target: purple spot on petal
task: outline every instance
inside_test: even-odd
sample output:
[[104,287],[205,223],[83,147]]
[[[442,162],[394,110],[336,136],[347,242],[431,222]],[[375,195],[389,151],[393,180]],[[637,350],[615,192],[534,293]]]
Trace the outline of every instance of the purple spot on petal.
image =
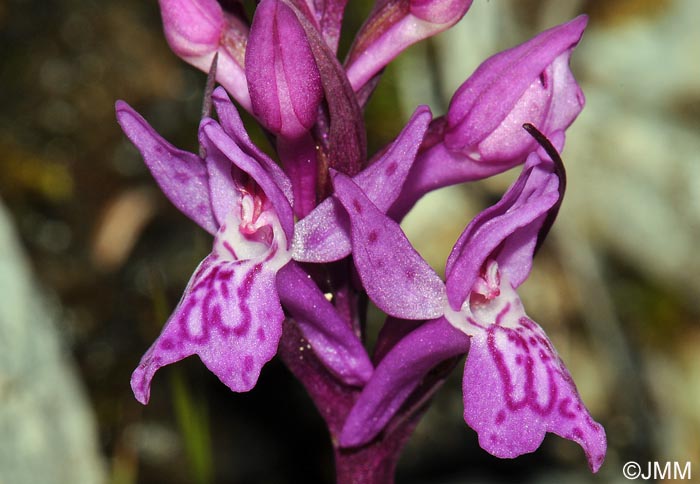
[[572,430],[572,434],[574,438],[581,440],[585,439],[584,438],[584,435],[581,429],[577,427],[574,427]]
[[494,443],[498,442],[498,436],[495,434],[491,434],[490,437],[491,442]]
[[414,269],[410,268],[408,268],[405,273],[406,277],[408,281],[413,282],[414,279],[416,274]]
[[254,361],[252,356],[248,355],[244,357],[243,365],[243,369],[245,373],[249,373],[253,368]]
[[173,340],[169,338],[165,338],[160,341],[159,346],[163,349],[167,351],[167,350],[171,350],[174,346]]
[[392,176],[396,171],[398,167],[398,165],[396,161],[392,161],[394,162],[390,163],[385,172],[388,177]]
[[362,214],[363,209],[361,204],[360,203],[357,199],[353,199],[352,204],[355,210],[358,214]]
[[560,415],[568,419],[574,419],[577,415],[568,409],[569,404],[571,401],[570,397],[567,397],[559,402],[558,409]]
[[261,342],[265,341],[266,337],[264,329],[261,326],[257,331],[257,337],[260,342]]
[[539,77],[539,80],[542,85],[543,89],[547,89],[548,85],[548,77],[546,73],[546,71],[542,71]]
[[497,414],[495,421],[495,422],[497,425],[501,425],[505,420],[506,415],[504,410],[500,410]]
[[378,238],[378,235],[376,231],[377,230],[372,230],[368,235],[368,242],[371,244],[377,243],[376,242]]

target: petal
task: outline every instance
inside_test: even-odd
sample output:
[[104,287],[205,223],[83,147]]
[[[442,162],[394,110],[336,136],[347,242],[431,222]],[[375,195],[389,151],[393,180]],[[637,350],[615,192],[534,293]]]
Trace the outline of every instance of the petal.
[[[447,116],[448,128],[445,135],[445,144],[448,149],[473,154],[483,161],[510,159],[518,163],[535,143],[520,127],[525,121],[540,126],[552,107],[554,84],[561,90],[560,79],[556,83],[551,83],[551,66],[560,56],[564,56],[564,65],[557,64],[557,76],[562,75],[561,68],[568,69],[568,60],[573,49],[579,41],[587,22],[587,17],[579,16],[571,21],[548,30],[520,45],[496,55],[485,61],[456,92],[450,104]],[[573,116],[560,120],[564,125],[547,127],[545,134],[556,129],[565,129],[582,108],[582,97],[573,77],[569,76],[565,80],[566,89],[556,92],[568,100],[573,98],[575,102],[570,112]],[[560,101],[555,101],[556,106],[563,107]],[[484,141],[492,135],[496,137],[490,141]],[[573,89],[572,96],[567,95]]]
[[592,471],[596,472],[604,460],[606,449],[605,429],[593,420],[581,400],[571,376],[540,326],[527,317],[514,290],[502,287],[502,298],[507,299],[494,319],[494,323],[480,329],[473,326],[471,347],[466,361],[463,384],[465,422],[478,433],[481,447],[498,457],[511,458],[537,450],[547,431],[578,443],[584,450]]
[[386,425],[410,395],[418,386],[429,371],[443,361],[468,351],[470,342],[469,337],[455,328],[444,319],[440,318],[426,323],[403,338],[396,345],[380,362],[372,377],[363,390],[349,414],[340,437],[340,446],[345,447],[353,447],[363,445],[375,437]]
[[447,291],[451,306],[458,310],[466,300],[481,269],[487,259],[491,258],[497,261],[501,272],[508,276],[515,288],[525,280],[530,271],[539,231],[549,211],[558,206],[560,200],[559,179],[553,164],[547,160],[542,160],[537,153],[532,153],[519,177],[511,186],[498,203],[482,212],[469,224],[456,243],[448,259],[446,267]]
[[264,0],[257,6],[251,28],[246,53],[245,70],[254,114],[267,129],[286,138],[296,138],[309,131],[315,123],[322,96],[322,88],[320,74],[304,30],[300,24],[293,10],[280,0]]
[[316,355],[330,371],[348,385],[360,386],[368,381],[374,369],[363,345],[348,323],[343,320],[330,302],[326,298],[311,278],[298,264],[290,262],[277,274],[277,286],[282,304],[293,317]]
[[431,319],[442,315],[446,301],[444,284],[438,275],[414,249],[397,223],[387,217],[373,204],[350,178],[336,172],[333,178],[336,196],[344,206],[350,218],[354,261],[365,290],[374,303],[389,315],[405,319]]
[[190,281],[181,301],[158,338],[144,356],[132,376],[131,385],[137,400],[146,405],[149,399],[151,381],[157,369],[194,354],[198,355],[209,370],[233,391],[241,392],[250,390],[256,383],[262,366],[275,355],[281,334],[284,316],[275,287],[276,268],[263,261],[253,260],[232,262],[219,260],[211,254],[202,262]]
[[195,57],[208,54],[217,50],[222,33],[225,27],[225,22],[223,12],[217,0],[159,0],[165,36],[171,48],[179,57]]
[[[420,198],[431,191],[447,186],[486,178],[505,171],[513,167],[512,163],[501,163],[493,162],[485,163],[477,161],[461,153],[448,150],[444,143],[440,142],[420,150],[403,187],[401,193],[388,212],[393,219],[400,221],[411,209]],[[445,119],[439,118],[434,121],[436,126]]]
[[216,79],[248,110],[252,109],[243,65],[248,34],[248,24],[241,17],[224,11],[216,0],[159,0],[165,36],[173,52],[185,61],[204,72],[209,72],[215,55],[218,53]]
[[462,18],[471,5],[472,0],[436,0],[390,1],[384,0],[378,2],[367,20],[362,27],[348,55],[347,73],[354,90],[358,91],[400,53],[414,43],[446,30]]
[[217,87],[212,94],[212,100],[214,105],[221,125],[224,130],[236,143],[242,151],[259,162],[268,173],[285,195],[290,205],[293,205],[293,200],[291,183],[289,179],[281,168],[255,145],[250,138],[243,124],[239,114],[225,90],[221,87]]
[[[419,106],[405,127],[386,151],[377,160],[352,179],[382,212],[386,211],[399,196],[414,159],[422,141],[432,116],[428,107]],[[335,198],[331,197],[325,200],[296,225],[293,244],[293,252],[295,260],[309,262],[328,262],[341,259],[352,252],[349,229],[345,220],[344,210]]]
[[[289,241],[291,241],[294,223],[292,209],[285,195],[275,181],[256,159],[243,152],[237,144],[222,128],[219,124],[212,120],[204,118],[200,126],[200,141],[207,151],[207,156],[223,156],[243,171],[252,177],[261,188],[272,204]],[[226,194],[212,194],[212,197],[219,196],[226,197]]]
[[146,164],[161,188],[173,205],[211,234],[215,234],[218,228],[211,206],[207,172],[205,164],[198,156],[178,149],[166,141],[135,111],[123,101],[117,101],[116,106],[117,119],[124,132],[141,153]]

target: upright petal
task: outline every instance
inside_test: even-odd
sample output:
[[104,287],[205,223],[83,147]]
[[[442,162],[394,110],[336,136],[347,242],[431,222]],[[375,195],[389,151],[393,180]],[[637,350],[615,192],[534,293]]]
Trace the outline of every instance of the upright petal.
[[464,398],[464,418],[468,425],[478,432],[480,446],[497,457],[510,458],[537,450],[547,431],[578,443],[583,448],[592,471],[596,472],[604,460],[606,451],[606,439],[603,427],[594,421],[583,404],[570,374],[557,354],[542,328],[527,316],[517,295],[505,275],[500,277],[499,296],[492,300],[472,307],[473,311],[466,324],[472,337],[470,350],[466,361],[463,384]]
[[283,306],[292,315],[314,352],[330,371],[348,385],[361,386],[369,380],[373,370],[373,366],[360,340],[349,325],[340,316],[333,305],[326,298],[307,273],[296,263],[290,262],[277,275],[277,286]]
[[[286,196],[271,176],[256,159],[243,152],[236,142],[227,134],[219,124],[210,119],[204,119],[200,127],[200,141],[207,151],[207,157],[221,157],[233,164],[252,178],[263,191],[272,204],[289,241],[291,242],[294,221],[292,211]],[[212,196],[229,197],[225,192],[220,194],[212,194]]]
[[198,355],[207,368],[232,390],[238,392],[249,391],[256,383],[262,366],[275,355],[281,334],[284,315],[276,292],[275,279],[277,268],[261,260],[233,261],[223,260],[215,255],[209,255],[195,272],[178,306],[158,338],[144,356],[132,376],[131,383],[136,398],[143,404],[148,403],[152,378],[158,369],[194,354]]
[[315,123],[323,93],[320,75],[305,32],[292,9],[280,0],[263,0],[256,9],[246,51],[246,75],[254,114],[267,129],[286,138],[296,138],[309,131]]
[[420,255],[414,249],[399,226],[381,212],[349,177],[336,172],[334,178],[335,194],[345,208],[350,218],[354,261],[367,294],[377,306],[388,314],[402,319],[431,319],[442,315],[446,301],[444,284],[440,278]]
[[220,123],[226,134],[232,138],[242,151],[259,162],[282,191],[292,207],[294,203],[291,184],[289,179],[281,168],[255,145],[250,138],[244,126],[237,110],[223,88],[219,87],[214,90],[212,95],[212,99]]
[[116,106],[117,120],[127,136],[139,150],[146,164],[164,193],[177,208],[211,234],[215,234],[219,224],[215,221],[210,198],[207,170],[203,161],[196,155],[177,149],[165,140],[135,111],[123,101],[117,101]]
[[340,444],[344,447],[353,447],[363,445],[378,435],[428,373],[432,369],[443,361],[467,352],[470,345],[469,337],[449,324],[445,319],[442,318],[425,323],[399,341],[387,355],[382,359],[369,382],[364,388],[348,416],[340,437]]
[[507,191],[498,203],[482,212],[469,224],[456,243],[448,259],[446,267],[447,291],[451,307],[457,311],[467,299],[469,294],[487,259],[491,258],[497,261],[502,272],[508,275],[514,287],[519,286],[526,278],[530,271],[539,233],[549,212],[558,207],[562,194],[559,190],[559,176],[554,164],[548,160],[542,160],[537,153],[532,153],[520,176]]
[[[395,140],[380,157],[352,179],[376,206],[384,213],[400,195],[403,186],[431,118],[430,109],[424,106],[420,106]],[[344,210],[335,197],[329,197],[320,204],[306,217],[296,224],[293,244],[293,252],[295,260],[309,262],[328,262],[340,259],[350,254],[351,250],[350,230],[345,220]]]

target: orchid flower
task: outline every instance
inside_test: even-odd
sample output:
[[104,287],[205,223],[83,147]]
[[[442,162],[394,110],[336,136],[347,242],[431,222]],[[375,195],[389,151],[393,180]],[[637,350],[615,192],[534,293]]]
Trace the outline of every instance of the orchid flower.
[[583,15],[545,31],[524,43],[495,55],[483,62],[455,93],[445,117],[434,121],[409,176],[401,196],[390,212],[395,219],[401,219],[419,198],[428,192],[446,186],[486,178],[521,164],[535,147],[535,142],[520,126],[527,122],[536,125],[546,137],[552,140],[559,151],[563,150],[564,132],[583,109],[585,99],[569,68],[570,55],[580,40],[587,23],[587,17]]
[[373,369],[359,340],[313,283],[308,283],[308,275],[291,260],[290,244],[293,234],[292,196],[289,181],[279,167],[251,143],[235,109],[224,92],[219,89],[213,95],[220,123],[206,117],[200,125],[200,141],[207,152],[204,158],[179,150],[162,139],[136,112],[123,102],[117,102],[117,117],[124,131],[141,152],[153,175],[173,204],[214,236],[213,249],[196,270],[182,299],[157,340],[143,358],[132,378],[132,389],[141,403],[148,402],[151,378],[159,368],[197,353],[207,367],[234,391],[247,391],[255,385],[262,366],[275,355],[285,315],[279,300],[298,300],[287,309],[295,316],[321,360],[344,382],[356,385],[366,381]]
[[[145,355],[131,382],[139,402],[147,403],[151,378],[159,368],[196,353],[210,370],[234,391],[247,391],[255,384],[262,366],[275,355],[284,317],[280,303],[292,314],[317,355],[337,377],[351,385],[361,384],[370,377],[372,366],[360,341],[301,267],[292,260],[291,242],[295,231],[292,210],[293,198],[290,181],[279,167],[251,142],[234,107],[223,90],[219,87],[212,96],[221,123],[205,118],[200,125],[200,141],[207,152],[204,158],[179,150],[165,141],[127,103],[117,102],[117,117],[124,131],[140,151],[156,180],[175,206],[214,236],[213,250],[195,272],[180,303],[158,339]],[[399,191],[381,191],[383,184],[401,186],[431,118],[428,108],[420,108],[390,148],[367,170],[357,175],[356,180],[368,188],[376,202],[388,207]],[[307,219],[333,233],[343,233],[343,220],[336,211],[323,204]],[[309,259],[332,260],[323,245],[309,243],[298,251]]]
[[561,202],[564,189],[564,168],[552,146],[549,151],[559,162],[555,163],[535,152],[530,154],[521,174],[497,204],[485,210],[470,223],[455,245],[447,261],[445,284],[412,247],[398,225],[380,211],[353,181],[341,174],[334,175],[335,195],[345,208],[352,225],[353,258],[364,287],[374,303],[393,318],[425,321],[386,352],[346,420],[340,441],[342,446],[353,447],[366,444],[379,434],[430,370],[444,360],[467,353],[463,382],[465,422],[478,432],[481,447],[498,457],[513,457],[536,450],[548,431],[579,443],[586,453],[591,469],[596,472],[604,459],[606,444],[604,429],[591,418],[580,398],[570,375],[541,327],[527,316],[516,290],[530,272],[533,254],[551,225]]

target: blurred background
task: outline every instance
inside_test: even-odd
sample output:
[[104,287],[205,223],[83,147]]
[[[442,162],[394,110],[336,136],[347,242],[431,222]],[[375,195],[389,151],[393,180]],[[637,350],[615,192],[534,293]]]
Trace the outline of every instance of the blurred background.
[[[146,408],[135,402],[129,387],[129,376],[169,315],[196,265],[209,251],[211,238],[169,205],[114,120],[113,101],[123,98],[145,116],[163,136],[182,148],[194,150],[205,76],[174,57],[163,40],[157,2],[76,0],[0,0],[0,265],[0,484],[48,483],[333,483],[332,455],[324,427],[303,390],[277,360],[265,367],[257,387],[247,395],[232,394],[195,357],[160,371],[154,382],[151,402]],[[550,434],[536,453],[513,460],[496,460],[478,447],[476,434],[463,424],[459,369],[440,391],[405,452],[396,478],[399,483],[548,482],[626,482],[621,469],[626,461],[692,463],[693,477],[700,473],[700,258],[696,253],[700,238],[700,35],[700,3],[690,0],[476,0],[463,21],[450,31],[410,49],[389,67],[366,113],[371,153],[394,137],[417,104],[430,104],[436,115],[444,113],[452,93],[484,58],[583,12],[591,15],[588,29],[571,63],[587,97],[587,106],[568,134],[564,157],[569,176],[568,193],[556,225],[521,293],[529,314],[545,328],[569,368],[592,415],[607,428],[609,457],[598,475],[590,475],[579,447]],[[478,211],[496,200],[517,174],[515,170],[483,182],[441,190],[424,199],[403,224],[410,239],[439,272],[459,232]],[[351,3],[345,29],[354,33],[372,5],[366,0]]]

